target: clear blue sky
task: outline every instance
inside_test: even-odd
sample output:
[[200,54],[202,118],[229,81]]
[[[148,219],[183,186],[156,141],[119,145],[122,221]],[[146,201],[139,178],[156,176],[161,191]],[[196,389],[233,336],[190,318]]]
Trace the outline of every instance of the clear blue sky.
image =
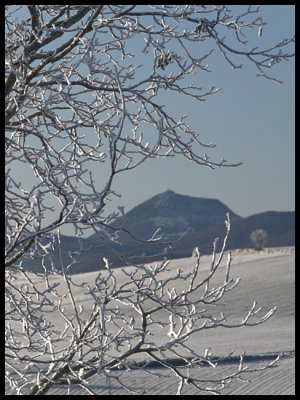
[[[116,189],[122,194],[122,200],[115,203],[125,205],[127,211],[156,194],[164,191],[168,188],[178,193],[199,197],[219,199],[240,216],[247,216],[269,210],[282,211],[290,211],[295,209],[295,74],[294,58],[273,68],[270,74],[285,82],[276,84],[269,80],[257,77],[255,67],[243,60],[244,66],[243,70],[234,70],[219,56],[217,66],[209,62],[212,73],[204,75],[209,89],[210,85],[222,88],[222,91],[210,97],[204,102],[181,101],[174,96],[170,97],[170,105],[180,113],[188,113],[193,127],[201,127],[201,138],[218,146],[209,152],[213,160],[219,160],[223,157],[229,161],[236,162],[242,161],[243,165],[236,168],[221,168],[213,170],[196,165],[180,157],[173,159],[151,160],[141,165],[138,169],[120,177],[115,184]],[[266,6],[261,6],[264,19],[268,24],[264,29],[261,41],[265,47],[293,35],[295,30],[294,6]]]
[[[220,92],[207,98],[206,102],[197,102],[187,99],[182,103],[182,99],[173,95],[168,97],[168,107],[172,107],[173,112],[179,115],[188,114],[190,125],[196,130],[201,131],[201,141],[217,144],[217,148],[206,151],[212,160],[220,161],[223,157],[231,162],[243,162],[242,166],[235,168],[221,168],[213,170],[196,165],[180,157],[167,159],[149,160],[136,169],[117,177],[112,188],[122,195],[122,199],[117,199],[110,204],[108,210],[112,211],[119,205],[125,206],[125,212],[151,197],[168,189],[178,193],[198,197],[219,199],[236,213],[244,217],[269,210],[282,211],[290,211],[295,209],[295,70],[294,58],[275,67],[269,73],[285,83],[276,84],[269,80],[255,76],[258,70],[243,58],[244,69],[232,70],[229,64],[219,55],[210,57],[207,61],[212,72],[204,75],[205,81],[200,84],[208,90],[212,86],[223,88]],[[264,28],[262,38],[256,43],[265,48],[293,35],[295,30],[294,6],[263,5],[261,9],[264,20],[268,24]],[[60,230],[66,234],[72,234],[68,228]],[[20,179],[26,179],[20,170]]]

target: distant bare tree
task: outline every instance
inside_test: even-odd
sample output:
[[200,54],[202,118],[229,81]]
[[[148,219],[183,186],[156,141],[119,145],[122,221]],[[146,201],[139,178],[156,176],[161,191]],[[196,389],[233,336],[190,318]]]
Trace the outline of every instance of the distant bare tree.
[[253,243],[255,247],[255,249],[259,251],[264,249],[264,246],[267,240],[267,232],[262,229],[257,229],[250,234],[250,238]]
[[[163,102],[161,94],[168,92],[202,101],[220,90],[214,87],[204,91],[194,78],[198,72],[209,72],[207,60],[215,48],[233,68],[242,68],[235,60],[239,57],[255,65],[259,76],[278,81],[267,73],[274,65],[293,56],[293,38],[285,39],[269,48],[247,48],[246,30],[257,30],[260,38],[264,24],[258,6],[246,6],[244,13],[238,13],[236,8],[222,5],[195,6],[93,5],[12,5],[6,7],[5,34],[5,71],[6,231],[5,241],[6,311],[6,379],[17,394],[46,394],[52,386],[79,384],[92,394],[88,379],[96,373],[109,376],[114,368],[128,366],[133,355],[143,354],[171,370],[179,379],[178,393],[187,382],[204,391],[218,392],[229,380],[240,377],[244,371],[242,363],[234,376],[220,378],[217,382],[205,382],[191,378],[167,361],[170,355],[185,361],[188,368],[202,362],[213,363],[210,353],[200,354],[188,345],[188,338],[202,330],[220,326],[231,327],[261,323],[272,315],[274,308],[260,319],[250,323],[257,312],[254,305],[238,325],[227,324],[226,316],[203,312],[203,306],[215,304],[239,282],[229,279],[230,257],[227,266],[224,282],[219,286],[211,287],[211,281],[222,259],[229,228],[229,218],[222,252],[218,260],[214,249],[210,273],[203,279],[199,279],[199,253],[194,269],[186,274],[179,270],[164,280],[159,276],[168,270],[166,260],[155,266],[136,265],[129,270],[112,270],[108,259],[105,271],[100,273],[92,286],[72,278],[69,273],[79,254],[86,250],[79,243],[77,252],[68,255],[70,260],[66,265],[58,231],[64,225],[73,225],[76,237],[94,230],[103,245],[118,240],[118,232],[127,232],[125,221],[112,228],[110,224],[124,209],[106,214],[105,205],[115,196],[120,196],[113,185],[117,176],[138,167],[150,158],[171,157],[180,154],[190,161],[210,168],[239,165],[222,160],[213,162],[206,153],[200,155],[202,147],[213,148],[213,144],[204,144],[186,121],[187,116],[175,117]],[[30,274],[23,265],[25,260],[39,259],[44,269],[44,274]],[[156,232],[145,242],[157,242],[163,250],[170,243]],[[21,166],[25,170],[29,179],[20,182],[16,173]],[[55,247],[60,251],[60,265],[54,265],[52,257]],[[160,343],[151,334],[152,329],[160,330]],[[185,285],[179,294],[175,289],[175,283]],[[92,300],[92,309],[85,309],[86,299]],[[192,361],[186,357],[185,351],[192,353]],[[227,34],[234,33],[232,40],[225,39]],[[118,376],[118,383],[127,386]],[[97,176],[92,172],[96,166]]]

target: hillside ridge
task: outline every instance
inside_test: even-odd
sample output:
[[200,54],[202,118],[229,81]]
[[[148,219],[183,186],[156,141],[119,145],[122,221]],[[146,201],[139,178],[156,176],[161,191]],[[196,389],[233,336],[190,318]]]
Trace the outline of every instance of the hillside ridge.
[[[231,220],[231,229],[226,246],[227,250],[253,248],[250,238],[251,232],[257,229],[264,229],[268,235],[266,247],[295,246],[295,212],[268,211],[251,215],[247,217],[240,217],[218,199],[199,198],[183,195],[167,190],[141,203],[125,214],[125,219],[119,216],[105,231],[103,237],[107,242],[107,236],[114,236],[118,230],[117,240],[111,243],[111,248],[106,246],[100,236],[95,234],[83,239],[79,239],[88,251],[77,256],[78,262],[72,266],[72,273],[88,272],[105,268],[103,257],[109,260],[112,267],[117,267],[134,263],[150,262],[161,259],[165,256],[170,259],[188,257],[192,255],[193,249],[197,246],[202,254],[210,254],[212,250],[214,239],[221,238],[217,243],[217,252],[226,233],[225,220],[228,212]],[[61,235],[62,248],[66,252],[76,252],[79,248],[78,239],[74,237]],[[165,248],[157,243],[146,243],[160,227],[159,234],[163,236],[164,243],[176,242]],[[31,260],[24,263],[25,267],[32,270],[41,270],[41,260]],[[53,255],[55,265],[61,265],[58,252]],[[71,260],[65,255],[66,264]],[[182,236],[181,241],[175,241]],[[129,235],[129,231],[133,236]]]

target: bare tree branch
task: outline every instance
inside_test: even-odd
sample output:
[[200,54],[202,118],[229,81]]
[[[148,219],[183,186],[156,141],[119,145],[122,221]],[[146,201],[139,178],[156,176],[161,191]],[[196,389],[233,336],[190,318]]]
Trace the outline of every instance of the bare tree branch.
[[[78,384],[90,394],[97,394],[90,386],[90,379],[97,374],[104,375],[129,391],[137,393],[123,378],[123,369],[132,368],[134,356],[143,356],[145,360],[155,360],[178,378],[178,395],[186,384],[191,384],[201,392],[219,393],[227,382],[242,378],[245,372],[242,356],[239,369],[233,374],[208,382],[188,375],[190,368],[196,368],[203,363],[216,364],[209,351],[202,354],[190,344],[189,339],[208,329],[220,327],[232,328],[259,324],[270,318],[275,311],[275,307],[262,316],[255,302],[240,321],[229,321],[228,314],[215,312],[220,300],[240,283],[230,277],[230,253],[222,281],[216,281],[230,229],[229,215],[226,220],[226,232],[219,258],[214,244],[210,271],[204,276],[201,271],[199,251],[192,270],[186,271],[170,269],[162,251],[162,262],[155,265],[141,265],[118,253],[128,267],[114,270],[110,260],[105,258],[106,269],[100,272],[91,285],[70,274],[79,254],[90,250],[79,240],[80,236],[93,232],[108,249],[121,232],[142,243],[155,243],[161,249],[176,243],[182,236],[172,241],[155,231],[147,240],[136,237],[127,229],[123,209],[106,214],[106,204],[116,196],[121,197],[115,187],[116,177],[137,168],[149,159],[182,156],[196,164],[210,168],[239,166],[241,162],[217,161],[202,150],[211,151],[216,145],[201,140],[201,131],[195,131],[189,126],[187,115],[176,116],[163,99],[166,92],[201,102],[222,89],[214,87],[202,89],[196,74],[210,71],[208,63],[213,52],[217,52],[235,69],[243,66],[235,60],[239,59],[256,66],[259,76],[279,82],[267,73],[274,65],[293,57],[294,38],[284,39],[268,48],[247,47],[247,31],[258,30],[258,39],[262,41],[264,25],[258,6],[246,6],[245,12],[237,14],[235,8],[227,5],[71,5],[6,6],[5,35],[5,151],[7,167],[5,177],[6,201],[5,271],[6,317],[6,379],[17,394],[47,394],[53,386]],[[78,250],[66,254],[62,245],[59,229],[71,224],[78,239]],[[43,273],[29,272],[26,263],[39,259]],[[20,183],[15,171],[24,166],[29,179]],[[182,363],[180,368],[170,361],[174,358]],[[60,257],[54,262],[55,250]],[[265,368],[276,365],[268,362]]]

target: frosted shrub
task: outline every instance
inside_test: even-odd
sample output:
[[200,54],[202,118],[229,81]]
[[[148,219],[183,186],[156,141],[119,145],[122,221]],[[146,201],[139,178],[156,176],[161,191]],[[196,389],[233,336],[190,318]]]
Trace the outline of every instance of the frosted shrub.
[[256,250],[260,251],[264,249],[264,246],[267,240],[267,232],[262,229],[257,229],[250,234],[250,238],[254,245]]

